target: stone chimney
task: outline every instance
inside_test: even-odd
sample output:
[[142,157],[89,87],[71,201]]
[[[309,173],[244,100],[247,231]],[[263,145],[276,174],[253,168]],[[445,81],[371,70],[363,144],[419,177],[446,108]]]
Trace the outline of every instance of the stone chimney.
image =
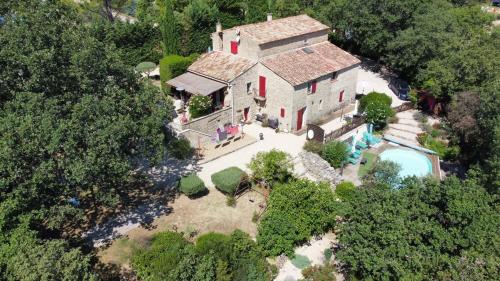
[[217,20],[216,27],[216,33],[221,33],[222,31],[222,25],[219,20],[218,22]]
[[216,30],[215,32],[211,34],[212,44],[212,49],[215,51],[222,51],[223,47],[223,38],[222,25],[219,20],[218,22],[217,20],[216,26]]
[[267,19],[268,23],[270,21],[272,21],[272,13],[267,13]]

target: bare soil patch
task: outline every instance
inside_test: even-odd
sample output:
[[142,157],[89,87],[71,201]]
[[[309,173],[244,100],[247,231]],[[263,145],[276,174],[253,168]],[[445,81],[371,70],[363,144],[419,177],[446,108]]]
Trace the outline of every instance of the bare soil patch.
[[167,206],[173,211],[155,219],[147,228],[141,227],[133,229],[126,233],[126,237],[113,241],[109,246],[98,251],[97,255],[103,263],[110,263],[129,268],[130,259],[134,251],[146,246],[154,235],[159,232],[165,231],[194,232],[198,234],[202,234],[208,232],[219,232],[228,234],[237,229],[240,229],[255,237],[257,232],[257,225],[251,221],[254,211],[260,212],[264,199],[262,195],[255,191],[251,191],[238,198],[236,207],[230,207],[226,205],[226,197],[221,193],[213,188],[210,188],[210,192],[205,196],[195,199],[190,199],[182,194]]

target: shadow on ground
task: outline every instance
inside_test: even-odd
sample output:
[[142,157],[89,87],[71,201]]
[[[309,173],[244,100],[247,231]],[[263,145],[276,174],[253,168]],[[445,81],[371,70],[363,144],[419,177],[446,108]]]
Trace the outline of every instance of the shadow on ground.
[[[131,229],[141,226],[147,229],[154,229],[153,222],[155,218],[172,212],[172,208],[167,205],[175,199],[177,192],[177,185],[180,178],[185,175],[200,170],[195,161],[191,159],[185,160],[179,160],[172,157],[166,157],[164,161],[153,167],[150,167],[146,160],[141,162],[137,165],[136,174],[143,180],[138,180],[134,188],[125,188],[120,191],[121,203],[113,209],[106,212],[104,217],[89,219],[97,224],[91,228],[82,235],[86,242],[95,247],[100,247],[108,245],[113,240],[122,236]],[[103,215],[103,210],[94,210],[94,215]]]

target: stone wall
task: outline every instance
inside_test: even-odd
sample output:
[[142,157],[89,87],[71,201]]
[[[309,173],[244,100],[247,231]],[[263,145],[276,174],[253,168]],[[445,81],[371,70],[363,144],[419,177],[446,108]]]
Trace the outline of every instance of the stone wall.
[[232,107],[227,107],[222,109],[208,115],[200,117],[187,123],[182,125],[182,130],[186,130],[189,129],[200,132],[210,135],[215,134],[217,128],[227,123],[232,123]]
[[[304,116],[303,124],[318,124],[331,119],[336,114],[341,111],[342,107],[347,107],[355,100],[357,79],[359,66],[355,66],[338,71],[337,80],[331,81],[332,74],[328,74],[316,79],[317,85],[317,89],[315,93],[308,93],[307,87],[307,83],[296,86],[293,95],[294,100],[292,109],[294,113],[291,122],[292,126],[292,130],[296,130],[297,116],[297,112],[302,108],[307,107]],[[344,91],[343,97],[343,101],[339,103],[339,97],[342,90]]]
[[[241,75],[233,80],[230,84],[231,88],[230,89],[234,101],[232,104],[234,111],[235,116],[234,117],[235,122],[240,122],[243,118],[244,110],[246,107],[250,107],[248,118],[250,120],[252,120],[258,110],[258,106],[254,100],[254,95],[257,91],[258,94],[258,82],[259,78],[258,71],[258,65],[255,65],[246,72]],[[251,83],[250,92],[247,92],[247,83]]]
[[298,36],[292,37],[277,41],[267,43],[260,46],[260,50],[258,52],[258,57],[260,58],[280,53],[294,49],[305,47],[309,45],[315,44],[328,41],[328,30],[321,30],[323,31],[314,32]]
[[[266,67],[259,63],[259,75],[266,77],[266,101],[262,103],[265,106],[261,108],[261,112],[266,114],[270,117],[277,117],[279,120],[281,130],[285,129],[290,130],[291,128],[293,112],[292,110],[294,99],[292,86],[280,77]],[[285,108],[285,116],[281,118],[280,113],[282,107]]]
[[329,163],[316,154],[311,152],[302,152],[298,155],[302,162],[302,164],[308,174],[316,178],[316,180],[330,183],[333,190],[337,184],[341,182],[341,176],[337,173],[335,169],[329,165]]

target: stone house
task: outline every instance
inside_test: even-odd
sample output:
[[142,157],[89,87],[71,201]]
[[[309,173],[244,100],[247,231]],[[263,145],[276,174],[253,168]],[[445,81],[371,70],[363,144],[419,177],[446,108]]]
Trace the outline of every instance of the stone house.
[[210,95],[216,103],[220,104],[222,109],[230,108],[231,113],[229,122],[235,123],[254,120],[255,116],[264,113],[269,117],[278,119],[280,129],[293,132],[302,132],[308,123],[321,123],[338,116],[339,112],[354,101],[357,81],[357,73],[361,61],[328,41],[329,27],[306,15],[302,15],[273,20],[269,14],[267,21],[223,30],[219,23],[216,27],[216,32],[212,34],[213,50],[203,55],[189,67],[186,73],[166,82],[177,89],[193,94]]

